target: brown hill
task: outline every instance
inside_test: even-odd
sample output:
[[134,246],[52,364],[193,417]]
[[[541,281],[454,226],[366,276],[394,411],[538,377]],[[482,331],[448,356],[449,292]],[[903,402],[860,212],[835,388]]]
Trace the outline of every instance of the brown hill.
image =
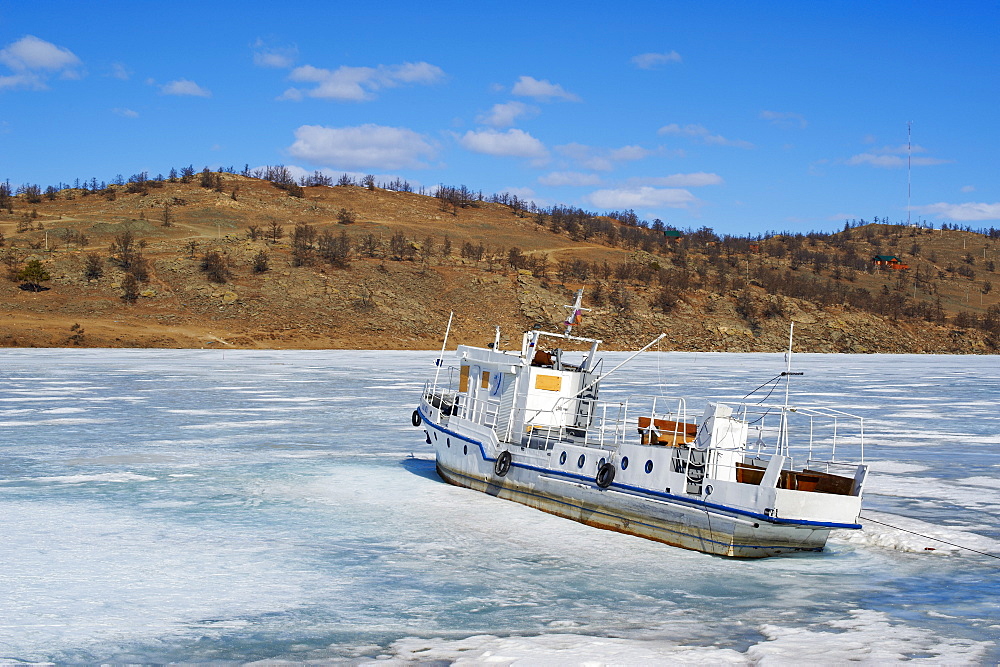
[[[588,312],[579,333],[604,339],[610,348],[634,348],[663,330],[669,335],[659,349],[777,352],[786,346],[789,322],[795,321],[797,351],[992,353],[1000,344],[1000,294],[992,290],[996,239],[968,231],[915,229],[883,224],[862,225],[831,235],[772,235],[761,240],[720,238],[707,229],[685,234],[678,242],[660,232],[572,211],[525,212],[518,202],[499,203],[464,197],[450,199],[362,186],[277,187],[267,180],[217,173],[202,188],[197,176],[188,182],[139,182],[93,192],[83,189],[29,191],[0,203],[1,249],[10,280],[0,281],[0,345],[18,346],[434,349],[439,345],[449,311],[456,311],[451,342],[483,343],[493,338],[494,324],[502,327],[504,347],[518,347],[520,331],[532,326],[557,327],[576,288],[585,287]],[[895,255],[910,269],[875,268],[873,255]],[[49,278],[26,271],[35,259]]]

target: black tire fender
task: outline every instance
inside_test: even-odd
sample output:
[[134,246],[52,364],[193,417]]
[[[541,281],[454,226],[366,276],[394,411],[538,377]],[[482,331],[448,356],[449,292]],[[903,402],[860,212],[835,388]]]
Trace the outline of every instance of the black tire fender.
[[605,462],[598,469],[596,477],[596,483],[601,488],[608,488],[612,483],[615,477],[616,469],[614,465],[609,462]]
[[497,457],[494,467],[495,474],[500,477],[504,477],[510,470],[512,458],[510,452],[505,450]]
[[420,416],[419,410],[414,410],[411,416],[411,422],[414,427],[419,427],[422,422],[421,414]]

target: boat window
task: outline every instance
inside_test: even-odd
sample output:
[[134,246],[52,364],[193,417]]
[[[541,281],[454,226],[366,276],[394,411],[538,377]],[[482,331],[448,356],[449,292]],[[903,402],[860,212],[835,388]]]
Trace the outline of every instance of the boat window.
[[468,453],[468,449],[467,445],[464,445],[463,448],[463,452],[466,456]]
[[469,387],[469,380],[470,366],[462,364],[460,371],[459,386],[459,391],[463,393],[467,392]]
[[601,458],[598,463],[597,466],[599,468],[605,464],[606,463],[606,459],[605,458]]
[[481,381],[480,386],[484,389],[488,389],[490,382],[490,371],[483,371],[481,374]]
[[645,471],[647,474],[652,472],[653,468],[653,463],[651,460],[647,460],[646,464],[645,465]]
[[622,457],[620,465],[622,470],[626,470],[627,469],[629,464],[629,460],[627,456],[623,456],[625,457]]
[[567,452],[563,451],[560,456],[559,460],[560,464],[561,465],[566,464],[565,463],[567,459]]
[[449,449],[450,447],[450,438],[447,438],[446,440],[446,444]]
[[578,468],[582,468],[584,466],[585,462],[585,455],[581,454],[577,462]]

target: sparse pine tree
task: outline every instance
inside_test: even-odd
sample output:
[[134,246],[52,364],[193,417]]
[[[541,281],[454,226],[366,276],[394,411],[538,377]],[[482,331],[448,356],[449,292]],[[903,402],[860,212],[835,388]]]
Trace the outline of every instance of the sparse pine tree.
[[269,258],[268,254],[265,250],[261,249],[253,256],[252,267],[254,273],[262,273],[269,270]]
[[31,258],[17,274],[18,279],[23,281],[31,291],[36,292],[41,291],[42,287],[40,283],[50,280],[51,276],[42,264],[40,260]]

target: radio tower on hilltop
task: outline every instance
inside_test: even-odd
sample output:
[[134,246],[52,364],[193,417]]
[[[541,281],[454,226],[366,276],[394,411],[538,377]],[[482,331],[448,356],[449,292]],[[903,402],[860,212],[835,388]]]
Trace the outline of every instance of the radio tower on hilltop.
[[908,169],[907,174],[907,184],[908,188],[907,201],[907,227],[911,226],[910,214],[911,208],[911,151],[912,153],[911,144],[911,129],[912,121],[908,121],[907,125],[908,133],[908,154],[907,165]]

